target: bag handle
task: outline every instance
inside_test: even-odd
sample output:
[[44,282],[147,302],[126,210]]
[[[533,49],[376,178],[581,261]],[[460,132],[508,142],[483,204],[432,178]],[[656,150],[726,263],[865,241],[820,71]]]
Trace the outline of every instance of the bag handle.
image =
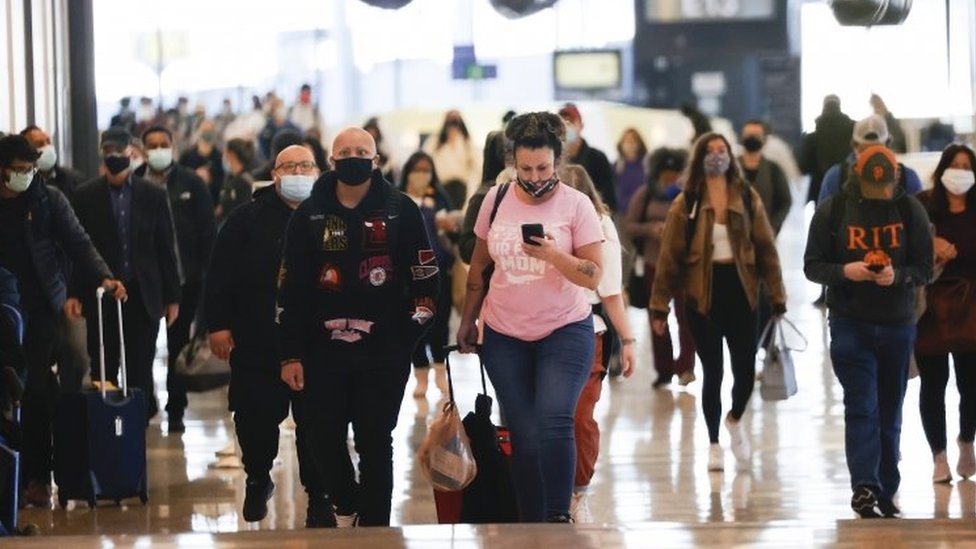
[[[784,316],[779,317],[772,317],[767,323],[760,335],[759,341],[763,341],[775,327],[779,335],[780,340],[783,342],[783,347],[795,352],[804,352],[808,347],[809,343],[807,339],[791,320]],[[794,348],[788,346],[782,324],[786,324],[803,342],[802,348]],[[775,342],[775,337],[768,342],[771,347]]]
[[[447,373],[449,389],[450,399],[452,402],[454,400],[452,379],[449,363],[449,357],[451,353],[460,351],[460,345],[455,344],[445,346],[443,349],[445,353],[445,368]],[[480,354],[480,345],[475,346],[479,360],[482,388],[482,394],[488,395],[486,379],[486,371],[485,366]]]

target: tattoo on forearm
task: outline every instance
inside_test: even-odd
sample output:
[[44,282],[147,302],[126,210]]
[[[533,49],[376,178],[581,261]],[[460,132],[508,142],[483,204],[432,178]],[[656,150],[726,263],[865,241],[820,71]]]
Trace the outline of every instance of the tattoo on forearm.
[[586,260],[580,260],[577,266],[577,271],[582,273],[591,278],[595,276],[596,270],[596,266],[593,262]]

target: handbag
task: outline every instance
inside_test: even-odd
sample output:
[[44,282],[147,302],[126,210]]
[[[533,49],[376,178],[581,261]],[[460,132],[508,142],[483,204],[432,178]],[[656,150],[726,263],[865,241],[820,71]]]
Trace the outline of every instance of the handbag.
[[650,295],[648,289],[644,260],[643,256],[637,255],[632,265],[627,287],[630,305],[640,309],[645,309],[649,306]]
[[[493,400],[488,394],[483,361],[481,367],[483,392],[477,395],[473,412],[468,413],[462,422],[470,444],[471,452],[476,463],[476,473],[473,480],[463,490],[448,492],[434,489],[434,497],[438,522],[442,524],[473,523],[510,523],[518,521],[518,509],[510,470],[511,444],[508,429],[494,424],[491,419]],[[460,349],[457,345],[445,346],[445,365],[448,375],[450,399],[453,399],[453,383],[450,362],[450,354]]]
[[460,492],[473,481],[478,472],[477,464],[474,458],[470,441],[462,423],[454,394],[450,368],[445,360],[448,378],[449,397],[444,404],[440,414],[430,423],[427,435],[418,450],[417,457],[423,473],[430,480],[435,492],[435,499],[438,492]]
[[976,352],[976,281],[962,277],[941,277],[926,288],[926,310],[918,322],[915,352],[919,355],[935,355],[953,352]]
[[174,373],[182,377],[181,382],[188,392],[205,392],[225,386],[229,384],[231,375],[231,370],[229,362],[218,358],[212,354],[206,332],[200,335],[194,336],[180,352],[174,366]]
[[[803,352],[808,344],[806,339],[793,323],[784,317],[779,318],[773,317],[766,325],[759,339],[764,342],[772,329],[772,336],[768,341],[763,359],[762,378],[760,389],[760,393],[763,400],[770,401],[786,400],[798,392],[794,363],[792,357],[792,351]],[[803,349],[792,349],[787,345],[782,323],[789,325],[803,341]]]

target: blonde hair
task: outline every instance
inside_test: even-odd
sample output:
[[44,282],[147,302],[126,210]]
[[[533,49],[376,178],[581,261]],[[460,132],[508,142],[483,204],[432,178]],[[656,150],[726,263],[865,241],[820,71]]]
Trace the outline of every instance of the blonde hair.
[[585,194],[592,202],[599,215],[608,215],[610,211],[608,207],[598,193],[592,180],[586,171],[582,166],[575,164],[567,164],[558,169],[559,178],[567,185]]

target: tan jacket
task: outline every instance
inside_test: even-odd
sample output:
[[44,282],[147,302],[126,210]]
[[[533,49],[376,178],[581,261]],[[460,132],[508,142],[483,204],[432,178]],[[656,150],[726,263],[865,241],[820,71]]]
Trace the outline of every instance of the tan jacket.
[[[712,301],[712,233],[715,217],[707,192],[703,192],[693,221],[698,223],[691,245],[686,247],[686,229],[689,217],[685,193],[680,194],[672,204],[667,217],[660,254],[658,258],[650,305],[654,318],[667,318],[672,297],[684,290],[688,305],[707,317]],[[786,296],[774,235],[761,200],[755,189],[750,189],[753,203],[751,225],[747,226],[746,213],[742,197],[742,181],[735,181],[728,188],[727,225],[735,263],[740,280],[751,308],[756,309],[760,279],[768,288],[774,312],[785,312]]]

